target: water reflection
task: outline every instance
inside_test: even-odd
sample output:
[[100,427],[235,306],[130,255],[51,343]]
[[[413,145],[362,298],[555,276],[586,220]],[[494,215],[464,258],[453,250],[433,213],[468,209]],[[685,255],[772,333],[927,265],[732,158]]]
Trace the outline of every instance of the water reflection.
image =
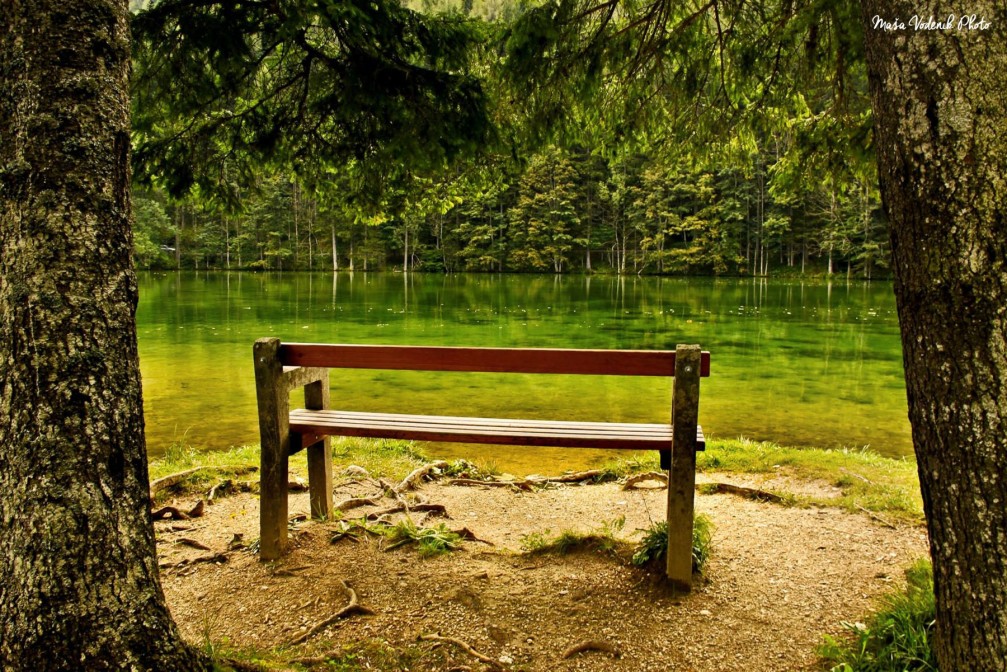
[[[141,273],[138,322],[149,448],[155,454],[177,440],[213,448],[258,441],[250,345],[258,337],[270,335],[289,341],[547,347],[671,349],[678,343],[697,342],[713,353],[713,376],[702,383],[701,420],[709,435],[727,437],[745,436],[796,445],[865,446],[893,456],[911,452],[896,313],[890,285],[809,283],[789,281],[532,275],[284,274],[219,273]],[[341,371],[332,373],[333,402],[346,409],[497,415],[504,409],[515,415],[643,421],[665,419],[670,403],[669,382],[619,378]],[[477,447],[509,470],[515,449]],[[583,466],[597,455],[572,453],[564,465]]]

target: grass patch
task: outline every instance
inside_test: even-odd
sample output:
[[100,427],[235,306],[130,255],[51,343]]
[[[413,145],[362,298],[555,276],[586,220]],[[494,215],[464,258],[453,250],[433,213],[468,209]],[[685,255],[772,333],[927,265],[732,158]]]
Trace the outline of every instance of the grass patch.
[[818,652],[829,663],[831,672],[924,672],[938,670],[931,646],[935,622],[935,609],[932,567],[928,559],[918,561],[906,571],[907,584],[904,590],[892,593],[883,597],[879,611],[867,623],[844,624],[851,632],[851,639],[841,640],[828,636]]
[[[234,471],[228,468],[258,467],[260,463],[260,450],[258,445],[246,445],[222,451],[200,451],[185,443],[177,442],[166,450],[163,455],[149,462],[149,477],[152,481],[162,477],[198,467],[210,467],[186,478],[181,487],[201,488],[231,477]],[[375,477],[382,478],[402,479],[414,469],[430,460],[411,442],[405,441],[363,439],[352,437],[332,437],[332,450],[335,473],[352,464],[362,467]],[[303,477],[307,476],[306,451],[300,451],[289,458],[289,470]],[[258,480],[257,476],[244,475],[245,480]]]
[[415,543],[419,554],[424,557],[430,557],[443,554],[461,548],[462,539],[460,535],[448,529],[443,522],[434,527],[418,527],[410,518],[406,518],[382,531],[390,544],[384,549],[388,551],[406,545]]
[[798,448],[785,447],[771,442],[758,442],[742,439],[709,442],[707,451],[697,454],[697,470],[760,474],[778,474],[799,479],[823,481],[840,489],[840,497],[797,497],[796,503],[838,507],[851,511],[863,509],[873,512],[888,513],[912,522],[923,521],[923,514],[916,463],[910,460],[886,458],[870,450]]
[[[414,645],[397,648],[380,639],[368,639],[331,649],[327,654],[323,669],[329,672],[363,672],[367,670],[409,670],[424,658],[431,658],[431,654]],[[283,671],[313,669],[319,669],[317,665],[307,667],[296,662],[292,665],[290,660],[298,657],[290,650],[279,649],[273,650],[235,649],[226,644],[217,644],[208,653],[211,657],[214,672],[234,672],[238,670],[258,669]],[[434,658],[442,657],[434,654]]]
[[[639,566],[663,566],[667,553],[668,529],[666,520],[652,524],[645,532],[644,538],[638,546],[632,558],[632,564]],[[692,572],[700,575],[704,572],[706,563],[712,551],[712,541],[713,523],[706,514],[699,514],[694,517],[694,522],[692,538]]]
[[[916,464],[914,460],[887,458],[867,449],[826,449],[785,447],[774,443],[740,440],[708,440],[706,450],[697,454],[697,472],[779,475],[799,480],[818,481],[838,488],[840,492],[838,497],[816,497],[779,493],[790,504],[803,506],[812,505],[837,507],[853,512],[865,509],[872,512],[889,514],[893,519],[916,523],[924,521]],[[623,477],[642,472],[659,470],[659,456],[653,454],[607,463],[602,467]]]
[[624,526],[626,518],[620,517],[609,521],[604,521],[600,527],[586,533],[569,530],[563,531],[553,538],[549,536],[550,530],[540,533],[534,532],[522,536],[519,541],[523,551],[530,554],[544,554],[548,553],[563,555],[582,551],[616,555],[626,544],[615,536]]
[[458,459],[449,463],[448,467],[444,472],[445,476],[453,478],[462,478],[478,480],[488,480],[500,475],[501,471],[493,461],[480,461],[474,462],[464,459]]

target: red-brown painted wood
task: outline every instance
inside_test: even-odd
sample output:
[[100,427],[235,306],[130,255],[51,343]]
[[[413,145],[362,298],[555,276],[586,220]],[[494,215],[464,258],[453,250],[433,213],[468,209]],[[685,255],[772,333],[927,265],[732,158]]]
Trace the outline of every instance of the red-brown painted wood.
[[[675,351],[545,349],[541,348],[474,348],[427,346],[366,345],[286,343],[281,345],[279,355],[282,365],[289,366],[378,369],[561,374],[664,376],[673,376],[675,368]],[[710,357],[708,352],[702,352],[701,376],[710,376]]]

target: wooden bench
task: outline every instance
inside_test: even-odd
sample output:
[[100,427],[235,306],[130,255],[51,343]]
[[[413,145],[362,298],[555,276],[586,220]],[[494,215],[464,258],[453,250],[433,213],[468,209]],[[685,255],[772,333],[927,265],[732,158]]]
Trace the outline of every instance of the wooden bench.
[[[699,377],[709,375],[710,356],[695,345],[679,345],[675,351],[529,349],[281,343],[277,338],[263,338],[253,344],[261,443],[260,556],[263,560],[277,559],[284,551],[287,543],[287,506],[288,456],[307,448],[311,516],[325,519],[333,512],[330,435],[431,441],[584,448],[643,449],[662,451],[662,468],[670,468],[668,495],[668,579],[683,588],[690,588],[695,460],[695,452],[706,446],[698,421]],[[351,412],[329,409],[328,368],[641,376],[674,376],[671,418],[667,424],[588,422]],[[303,386],[306,408],[289,410],[289,392]]]

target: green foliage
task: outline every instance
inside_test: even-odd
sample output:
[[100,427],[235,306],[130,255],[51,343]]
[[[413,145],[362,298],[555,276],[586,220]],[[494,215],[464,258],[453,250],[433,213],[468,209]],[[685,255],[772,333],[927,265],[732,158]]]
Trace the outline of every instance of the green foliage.
[[[652,524],[646,531],[632,558],[632,563],[637,566],[658,565],[662,563],[667,554],[667,537],[668,531],[667,520]],[[692,541],[692,568],[694,573],[702,574],[712,549],[712,536],[713,526],[709,517],[704,514],[699,514],[694,517]]]
[[455,478],[466,478],[480,480],[491,478],[500,474],[499,468],[491,461],[485,461],[477,464],[464,459],[460,459],[450,462],[448,467],[444,471],[444,476]]
[[408,517],[384,531],[389,543],[385,550],[391,550],[407,544],[415,543],[419,554],[423,557],[430,557],[443,554],[461,548],[461,537],[456,533],[448,529],[443,522],[434,527],[417,527],[413,521]]
[[579,551],[597,552],[604,554],[614,554],[618,549],[621,543],[615,535],[624,528],[625,520],[624,516],[608,521],[604,521],[601,526],[587,533],[565,530],[555,537],[549,537],[550,531],[527,533],[520,538],[521,547],[523,551],[532,554],[554,553],[560,555],[565,555]]
[[542,532],[532,532],[522,535],[518,540],[523,551],[530,553],[542,552],[549,543],[549,535],[551,531],[548,529]]
[[538,3],[415,0],[411,3],[285,0],[275,4],[159,0],[135,16],[134,106],[136,175],[144,185],[158,185],[179,201],[156,200],[162,214],[137,210],[136,254],[142,267],[173,267],[176,251],[181,267],[289,270],[400,268],[404,270],[743,274],[844,272],[870,278],[887,265],[888,248],[873,164],[859,19],[853,6],[718,5],[711,23],[708,6],[554,0]]
[[284,172],[260,174],[241,192],[243,211],[231,214],[206,195],[163,205],[157,199],[137,199],[137,257],[141,266],[173,268],[176,245],[183,268],[253,268],[266,270],[375,269],[569,272],[608,270],[620,273],[695,274],[767,273],[774,271],[848,270],[869,278],[886,264],[887,246],[877,190],[870,175],[845,175],[823,180],[787,154],[776,160],[759,152],[699,162],[654,152],[604,157],[581,150],[551,146],[529,155],[521,168],[502,161],[470,164],[464,170],[448,171],[435,178],[407,177],[386,186],[383,197],[366,206],[351,196],[358,177],[349,166],[332,173],[330,184],[313,186]]
[[891,593],[883,598],[878,612],[871,617],[869,623],[844,624],[850,630],[851,638],[842,640],[827,636],[819,651],[833,672],[924,672],[937,670],[937,663],[931,647],[935,624],[935,604],[932,568],[929,560],[919,560],[906,571],[907,585],[903,591]]
[[788,475],[796,478],[817,480],[840,487],[842,491],[835,497],[795,497],[795,504],[843,507],[852,512],[867,510],[911,521],[922,521],[923,515],[916,464],[909,460],[887,458],[867,449],[847,449],[835,450],[785,447],[771,442],[758,442],[743,440],[721,440],[709,442],[706,451],[697,454],[697,470]]
[[165,243],[174,236],[174,229],[162,203],[154,199],[134,194],[133,205],[134,224],[133,228],[134,242],[134,255],[139,266],[150,269],[163,269],[172,267],[172,261],[168,255],[168,247]]
[[194,4],[185,0],[162,0],[133,17],[134,55],[134,137],[137,174],[146,183],[157,182],[177,197],[194,188],[236,207],[241,186],[249,184],[264,162],[277,166],[300,165],[319,173],[354,161],[372,191],[381,191],[388,176],[404,168],[421,171],[437,169],[460,154],[473,153],[492,138],[483,86],[469,70],[474,44],[482,38],[475,24],[453,15],[426,16],[393,2],[365,2],[361,0],[283,0],[277,3],[234,3],[221,0]]

